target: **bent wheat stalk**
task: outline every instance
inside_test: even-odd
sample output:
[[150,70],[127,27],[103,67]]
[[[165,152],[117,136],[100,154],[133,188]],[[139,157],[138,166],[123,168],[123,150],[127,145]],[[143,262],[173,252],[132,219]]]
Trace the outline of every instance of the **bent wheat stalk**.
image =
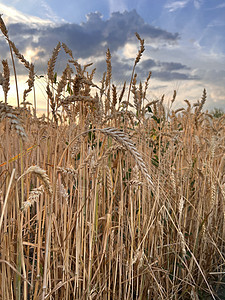
[[107,127],[109,128],[99,129],[99,131],[105,134],[110,136],[125,147],[131,154],[134,158],[139,168],[143,175],[147,180],[150,185],[154,188],[153,182],[148,172],[144,161],[140,154],[137,150],[133,143],[127,136],[124,132],[119,130],[116,128],[115,128]]
[[143,159],[140,154],[137,150],[132,140],[130,140],[126,134],[124,132],[112,127],[107,127],[109,128],[98,129],[94,129],[83,132],[75,137],[66,148],[63,153],[59,162],[58,167],[60,167],[64,156],[68,150],[75,141],[77,139],[81,136],[85,135],[91,132],[95,132],[98,131],[103,133],[103,134],[111,136],[111,137],[125,147],[131,154],[134,158],[140,170],[147,181],[151,186],[154,190],[154,185],[152,179],[147,170],[147,168]]

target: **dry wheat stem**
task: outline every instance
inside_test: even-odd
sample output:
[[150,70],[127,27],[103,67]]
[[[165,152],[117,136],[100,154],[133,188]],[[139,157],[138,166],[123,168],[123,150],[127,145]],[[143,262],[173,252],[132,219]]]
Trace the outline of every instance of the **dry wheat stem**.
[[3,207],[2,210],[0,221],[0,233],[1,231],[1,230],[3,219],[5,212],[6,208],[9,195],[12,183],[15,173],[15,169],[13,169],[10,179],[10,180],[6,194]]

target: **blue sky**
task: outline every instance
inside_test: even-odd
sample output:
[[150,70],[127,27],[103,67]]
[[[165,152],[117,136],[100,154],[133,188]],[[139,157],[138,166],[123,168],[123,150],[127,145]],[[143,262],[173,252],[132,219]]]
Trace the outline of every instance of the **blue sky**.
[[[74,57],[82,63],[93,62],[96,69],[96,83],[105,69],[105,52],[109,46],[112,56],[113,79],[115,84],[122,85],[125,80],[129,81],[132,66],[139,45],[133,33],[138,32],[145,41],[146,49],[142,61],[137,68],[139,80],[144,80],[150,70],[152,71],[152,76],[149,95],[149,100],[157,99],[165,94],[168,99],[172,97],[174,89],[178,90],[177,103],[182,105],[185,99],[195,102],[200,99],[204,88],[206,88],[208,97],[206,108],[220,107],[225,109],[225,0],[183,0],[177,1],[165,0],[46,0],[0,0],[0,11],[8,27],[10,37],[22,53],[35,64],[37,74],[45,73],[48,60],[58,41],[65,42],[73,51]],[[2,59],[9,57],[8,49],[4,39],[0,36],[0,51]],[[60,56],[56,68],[64,67],[66,57]],[[22,81],[25,71],[20,66],[18,71]],[[1,98],[4,92],[0,91]]]

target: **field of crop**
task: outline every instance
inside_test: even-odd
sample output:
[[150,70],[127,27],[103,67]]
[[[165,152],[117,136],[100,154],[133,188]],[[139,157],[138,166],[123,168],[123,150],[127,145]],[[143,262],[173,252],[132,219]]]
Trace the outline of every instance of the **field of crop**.
[[[3,73],[1,80],[3,101],[0,102],[0,299],[41,299],[162,299],[217,299],[222,293],[224,268],[225,230],[225,115],[218,118],[204,111],[204,104],[207,97],[205,89],[200,101],[192,105],[186,99],[182,108],[173,111],[173,104],[176,99],[176,91],[167,105],[163,98],[149,103],[148,90],[151,72],[144,83],[138,82],[135,69],[144,51],[144,40],[136,33],[140,46],[131,75],[131,81],[121,89],[112,84],[111,55],[109,49],[106,54],[106,71],[99,85],[94,84],[95,70],[91,70],[91,65],[81,66],[74,58],[70,49],[63,43],[56,46],[48,63],[48,71],[46,75],[46,93],[49,109],[41,118],[37,113],[37,99],[33,98],[33,105],[28,104],[27,95],[33,93],[35,76],[34,66],[24,58],[9,37],[4,22],[0,16],[0,28],[8,43],[12,59],[10,63],[14,66],[14,60],[20,61],[29,72],[28,87],[24,92],[23,101],[16,107],[10,106],[7,101],[10,81],[9,62],[2,59]],[[69,61],[59,79],[54,70],[59,51],[64,51]]]

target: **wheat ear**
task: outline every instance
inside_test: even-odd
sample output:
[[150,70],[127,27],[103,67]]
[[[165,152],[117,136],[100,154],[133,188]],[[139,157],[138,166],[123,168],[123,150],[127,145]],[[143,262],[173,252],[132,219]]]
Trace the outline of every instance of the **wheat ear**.
[[53,193],[52,187],[50,183],[50,180],[45,170],[44,170],[38,166],[30,166],[18,179],[18,180],[20,179],[24,176],[30,173],[33,173],[37,175],[39,179],[43,182],[44,186],[44,190],[50,195],[54,194]]
[[3,70],[3,77],[4,77],[2,86],[4,93],[5,99],[5,103],[7,103],[7,95],[10,88],[9,85],[10,87],[10,72],[7,60],[2,60]]
[[124,132],[120,131],[116,128],[114,128],[108,127],[110,128],[99,129],[99,131],[105,134],[110,136],[115,140],[121,144],[131,153],[135,160],[140,170],[152,187],[154,187],[151,177],[148,172],[144,161],[140,154],[137,150],[133,143],[127,136]]
[[18,85],[16,71],[15,64],[13,56],[12,46],[10,42],[12,41],[9,40],[8,31],[2,18],[2,14],[0,14],[0,29],[5,37],[9,45],[10,52],[13,66],[15,81],[17,97],[17,104],[19,108],[19,96]]
[[44,187],[42,184],[40,187],[32,189],[30,193],[27,201],[22,204],[21,209],[21,210],[25,210],[25,212],[27,208],[30,207],[39,199],[40,195],[42,195],[44,191]]
[[110,85],[110,82],[112,77],[112,73],[111,58],[111,54],[109,48],[106,53],[106,59],[107,67],[106,82],[105,81],[106,87]]
[[[132,72],[130,83],[128,94],[128,98],[127,100],[129,104],[129,102],[130,94],[133,80],[135,68],[138,63],[139,62],[144,51],[145,50],[144,45],[144,39],[141,39],[139,34],[137,33],[135,33],[136,36],[140,43],[140,48],[139,50],[136,58],[135,61]],[[149,80],[150,78],[151,74],[150,76],[149,74]]]
[[53,85],[54,79],[54,70],[57,57],[61,47],[61,43],[59,42],[56,47],[55,47],[53,51],[52,56],[49,60],[48,63],[48,71],[47,69],[48,78],[52,83]]

